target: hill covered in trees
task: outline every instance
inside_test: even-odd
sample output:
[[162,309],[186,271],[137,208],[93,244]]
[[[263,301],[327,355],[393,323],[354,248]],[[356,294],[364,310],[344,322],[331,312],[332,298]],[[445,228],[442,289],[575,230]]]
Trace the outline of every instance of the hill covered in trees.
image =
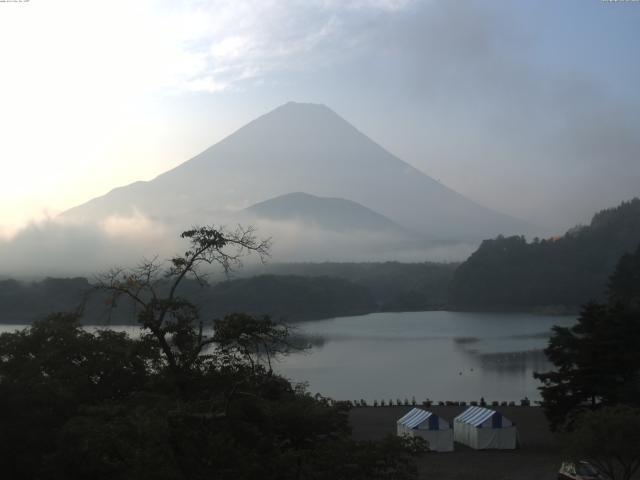
[[458,263],[441,263],[427,262],[411,263],[389,262],[324,262],[322,263],[286,263],[266,264],[264,268],[267,273],[278,275],[295,275],[309,277],[327,276],[344,279],[367,288],[371,293],[379,309],[385,311],[393,311],[428,310],[447,307],[449,287]]
[[[259,315],[267,314],[287,321],[311,320],[331,317],[362,314],[379,311],[402,311],[441,308],[447,303],[447,290],[455,269],[456,264],[419,263],[413,264],[388,262],[384,263],[327,263],[273,264],[259,270],[248,270],[247,276],[230,280],[216,279],[203,288],[191,279],[180,285],[181,294],[196,303],[204,315],[210,318],[241,311]],[[132,307],[124,302],[117,309],[106,311],[104,293],[95,291],[90,281],[82,277],[72,278],[47,278],[40,281],[22,282],[11,279],[0,281],[0,323],[29,323],[56,311],[78,311],[82,308],[85,320],[123,324],[131,323]]]
[[573,310],[590,300],[601,300],[606,289],[608,276],[612,273],[621,256],[636,249],[640,242],[640,199],[636,198],[613,208],[604,210],[596,214],[588,226],[575,227],[561,237],[528,242],[522,236],[502,237],[483,241],[479,248],[456,270],[451,286],[451,301],[457,308],[472,309],[506,308],[512,309],[559,308]]
[[[367,288],[344,279],[332,277],[315,277],[262,275],[253,277],[215,283],[202,287],[192,280],[187,280],[181,285],[180,294],[197,305],[203,316],[207,318],[221,317],[228,314],[241,311],[257,315],[269,315],[285,321],[295,321],[317,319],[338,316],[362,314],[378,310],[377,304]],[[0,281],[0,323],[28,323],[44,317],[51,311],[83,311],[83,321],[90,323],[128,324],[132,322],[133,304],[124,300],[114,309],[106,309],[107,296],[104,292],[96,291],[93,285],[85,278],[61,279],[48,278],[38,282],[24,283],[13,280]],[[165,290],[161,284],[159,291]]]
[[218,283],[205,292],[202,299],[202,309],[217,317],[240,311],[256,315],[268,315],[286,320],[305,320],[327,318],[334,316],[353,315],[368,313],[377,309],[372,295],[367,288],[344,279],[332,277],[305,277],[289,275],[263,275],[254,277]]
[[28,323],[39,318],[43,318],[52,312],[77,310],[82,303],[85,294],[92,288],[87,278],[78,277],[76,278],[47,278],[43,280],[34,282],[22,282],[12,279],[0,280],[0,323]]

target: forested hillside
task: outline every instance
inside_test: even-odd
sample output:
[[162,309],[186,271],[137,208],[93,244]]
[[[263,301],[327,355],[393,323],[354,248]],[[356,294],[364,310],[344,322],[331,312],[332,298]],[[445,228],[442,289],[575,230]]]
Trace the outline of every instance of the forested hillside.
[[[271,314],[276,320],[295,321],[368,313],[378,310],[378,306],[368,288],[340,278],[266,275],[216,283],[201,288],[193,279],[182,283],[179,293],[197,305],[203,317],[209,319],[240,311],[258,315]],[[120,301],[116,309],[108,309],[106,294],[95,290],[86,278],[64,279],[49,278],[39,282],[26,283],[10,280],[0,282],[0,323],[28,323],[46,316],[51,311],[83,311],[87,322],[122,324],[132,323],[134,316],[133,305],[125,300]],[[158,291],[163,291],[163,285],[158,285]]]
[[[180,294],[198,304],[203,314],[210,317],[241,311],[258,315],[267,314],[290,321],[296,321],[383,311],[425,310],[443,307],[447,302],[447,292],[456,264],[419,263],[413,264],[388,262],[384,263],[309,263],[268,265],[266,269],[245,271],[245,277],[224,281],[218,277],[203,289],[194,281],[186,281],[181,285]],[[124,302],[115,310],[108,310],[105,305],[104,293],[92,291],[91,283],[85,278],[61,279],[48,278],[41,281],[25,283],[14,280],[0,280],[0,323],[28,323],[54,311],[75,311],[83,305],[85,317],[113,323],[130,323],[132,306]]]
[[244,312],[256,315],[266,314],[278,319],[294,321],[327,318],[335,316],[365,314],[377,309],[372,296],[368,289],[343,279],[333,277],[316,277],[312,278],[288,275],[284,276],[265,275],[219,283],[202,293],[202,309],[217,318],[235,312]]
[[448,300],[449,286],[458,263],[435,263],[431,262],[411,263],[389,262],[366,263],[344,262],[325,262],[323,263],[301,263],[267,264],[265,268],[267,272],[278,275],[323,276],[342,278],[366,287],[372,294],[380,310],[390,311],[427,310],[446,307]]
[[607,287],[607,280],[621,256],[636,249],[640,242],[640,199],[636,198],[617,207],[597,212],[588,226],[575,227],[561,237],[528,242],[521,236],[505,237],[501,236],[483,242],[476,252],[456,270],[451,286],[451,300],[456,307],[468,309],[477,308],[511,308],[515,309],[548,308],[574,309],[588,301],[601,299]]
[[63,311],[76,311],[83,302],[85,293],[89,291],[91,287],[87,279],[79,277],[75,278],[61,279],[47,278],[41,281],[27,283],[9,279],[0,281],[0,323],[26,323],[38,318],[43,318],[52,312]]

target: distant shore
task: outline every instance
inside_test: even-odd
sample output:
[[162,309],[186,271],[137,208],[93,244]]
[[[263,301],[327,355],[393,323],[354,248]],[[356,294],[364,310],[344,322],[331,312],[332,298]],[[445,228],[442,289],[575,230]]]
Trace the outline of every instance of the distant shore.
[[[335,318],[350,317],[354,317],[379,313],[396,313],[429,312],[438,311],[468,313],[522,314],[524,315],[528,314],[546,316],[576,316],[580,313],[578,309],[564,306],[536,307],[529,309],[513,308],[472,308],[474,309],[457,308],[450,306],[435,306],[432,308],[410,309],[400,310],[388,309],[378,309],[367,311],[336,315],[319,318],[302,318],[298,319],[290,318],[281,319],[286,323],[297,324],[297,323],[329,320]],[[45,317],[46,315],[31,315],[27,317],[13,316],[10,320],[0,319],[0,325],[15,325],[28,326],[34,321]],[[112,321],[106,321],[101,324],[85,324],[89,326],[137,326],[138,322],[123,322],[116,318]]]
[[548,306],[534,306],[527,308],[517,307],[519,308],[497,307],[468,307],[468,308],[449,306],[443,310],[459,312],[482,313],[503,313],[526,314],[530,314],[556,316],[575,316],[579,314],[580,308],[579,306],[556,305],[550,305]]

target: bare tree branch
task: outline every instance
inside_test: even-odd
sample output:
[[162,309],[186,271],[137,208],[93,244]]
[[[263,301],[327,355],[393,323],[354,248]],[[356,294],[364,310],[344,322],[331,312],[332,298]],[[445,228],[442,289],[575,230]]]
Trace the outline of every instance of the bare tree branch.
[[[138,321],[143,329],[147,329],[158,342],[170,367],[177,372],[181,369],[191,367],[206,347],[215,341],[203,335],[203,322],[199,320],[197,310],[187,301],[178,297],[178,288],[187,277],[191,277],[201,286],[206,284],[206,272],[201,271],[204,265],[218,265],[226,274],[242,265],[242,258],[250,254],[257,254],[262,262],[269,256],[271,239],[259,240],[253,227],[238,226],[234,231],[227,231],[224,227],[204,226],[195,226],[181,234],[181,238],[187,240],[189,245],[184,254],[171,258],[166,265],[160,262],[157,256],[150,259],[144,259],[133,269],[115,268],[99,276],[96,288],[109,293],[108,301],[111,309],[115,308],[119,298],[128,298],[138,309]],[[169,291],[165,294],[161,294],[163,284]]]

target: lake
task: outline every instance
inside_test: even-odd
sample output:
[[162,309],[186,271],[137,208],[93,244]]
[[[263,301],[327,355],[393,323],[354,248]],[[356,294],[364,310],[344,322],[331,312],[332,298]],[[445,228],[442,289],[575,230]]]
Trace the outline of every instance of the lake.
[[[294,382],[309,381],[309,391],[342,400],[365,399],[370,402],[374,400],[405,399],[458,400],[519,400],[525,396],[532,400],[539,400],[538,383],[532,378],[533,371],[545,371],[552,368],[541,350],[546,346],[552,325],[571,326],[575,321],[574,317],[529,314],[430,311],[426,312],[380,313],[307,322],[295,324],[298,333],[317,337],[317,345],[305,352],[292,354],[280,360],[274,368]],[[140,330],[136,327],[112,327],[135,335]],[[0,332],[13,331],[22,325],[0,325]]]
[[570,326],[575,323],[575,317],[504,313],[481,313],[431,311],[427,312],[381,313],[301,323],[297,325],[300,332],[321,337],[324,343],[305,353],[297,353],[283,359],[277,367],[280,373],[294,381],[309,381],[309,390],[337,399],[395,400],[415,397],[418,402],[428,398],[432,400],[478,400],[483,397],[487,400],[519,400],[526,396],[533,401],[541,398],[537,390],[539,383],[531,377],[534,371],[547,371],[551,366],[542,351],[546,346],[552,325]]

